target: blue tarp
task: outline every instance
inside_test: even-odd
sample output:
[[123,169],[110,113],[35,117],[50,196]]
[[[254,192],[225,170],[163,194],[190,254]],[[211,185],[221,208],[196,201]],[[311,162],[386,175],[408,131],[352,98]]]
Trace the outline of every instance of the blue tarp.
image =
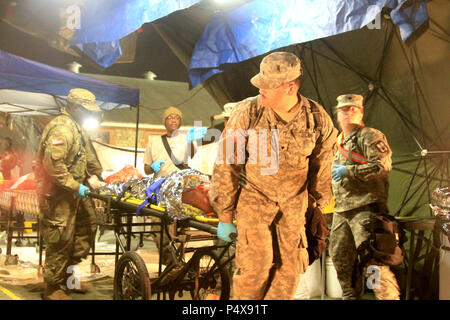
[[104,67],[110,66],[121,56],[120,39],[140,28],[145,23],[153,21],[165,16],[175,11],[187,8],[201,0],[97,0],[93,1],[87,1],[81,9],[80,19],[81,17],[80,27],[75,33],[70,43],[78,47],[93,60],[100,65]]
[[381,11],[384,6],[392,9],[391,14],[392,21],[399,26],[402,39],[407,40],[415,30],[423,24],[428,18],[426,2],[422,0],[412,1],[398,0],[255,0],[238,8],[217,14],[211,18],[202,36],[196,44],[189,66],[189,79],[194,87],[215,74],[222,72],[221,67],[226,64],[240,62],[282,47],[314,40],[361,28],[370,23]]
[[[62,69],[53,67],[20,57],[0,50],[0,89],[6,89],[36,93],[44,93],[56,96],[67,96],[71,88],[84,88],[95,94],[99,106],[104,110],[109,110],[126,106],[139,104],[139,89],[131,88],[95,79],[81,75]],[[1,104],[6,101],[0,101]],[[12,103],[10,100],[6,102]]]

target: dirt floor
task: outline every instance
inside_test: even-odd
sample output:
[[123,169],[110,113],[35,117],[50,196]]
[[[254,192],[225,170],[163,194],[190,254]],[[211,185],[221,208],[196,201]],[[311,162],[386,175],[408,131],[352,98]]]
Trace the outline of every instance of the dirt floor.
[[[42,275],[41,268],[39,268],[39,254],[36,242],[24,240],[20,246],[13,243],[10,257],[6,255],[6,238],[4,233],[0,233],[0,248],[2,252],[0,255],[0,300],[41,300],[44,289],[44,285]],[[70,294],[73,300],[113,300],[113,284],[115,260],[114,255],[98,255],[95,258],[96,269],[92,265],[92,258],[90,257],[78,265],[81,276],[81,281],[90,283],[90,291],[85,294]],[[158,269],[158,254],[156,246],[151,238],[144,238],[142,247],[139,246],[139,239],[136,238],[132,240],[132,248],[136,248],[137,253],[142,257],[145,262],[149,273],[157,273]],[[106,231],[99,240],[96,241],[96,252],[115,252],[115,238],[112,231]],[[364,300],[372,300],[374,296],[370,293],[366,293],[363,297]],[[181,297],[176,296],[176,300],[189,300],[191,297],[186,295]],[[322,296],[310,297],[311,300],[320,300]],[[194,246],[209,245],[213,245],[209,243],[198,243]],[[325,297],[326,300],[336,300],[336,298]],[[157,299],[156,294],[151,299]],[[46,259],[44,253],[42,259]]]
[[[0,300],[41,300],[44,289],[42,270],[39,266],[39,253],[37,244],[35,239],[25,240],[19,245],[15,243],[15,238],[12,247],[10,256],[6,256],[6,236],[5,232],[0,232]],[[115,259],[114,255],[95,255],[95,268],[92,262],[92,257],[90,256],[84,261],[78,265],[80,277],[82,282],[88,282],[90,290],[85,294],[70,294],[73,300],[113,300],[113,286]],[[156,245],[150,237],[144,237],[142,246],[140,246],[139,238],[137,237],[132,239],[131,246],[142,258],[145,262],[148,271],[150,275],[158,273],[158,254]],[[106,231],[96,242],[96,253],[107,252],[115,252],[115,237],[112,231]],[[193,247],[213,245],[212,240],[191,243]],[[190,299],[190,297],[178,297],[178,294],[175,299],[184,300]],[[46,257],[44,252],[42,258],[42,266]],[[31,233],[26,236],[35,236],[35,233]],[[152,299],[158,298],[155,294]],[[164,299],[161,295],[159,299]]]
[[[6,256],[6,242],[5,235],[0,235],[0,247],[2,251],[0,255],[0,300],[41,300],[44,287],[41,269],[39,266],[39,255],[37,246],[35,241],[22,241],[22,246],[17,246],[14,242],[12,246],[11,256]],[[81,275],[81,281],[91,283],[89,293],[83,294],[71,294],[72,299],[77,300],[112,300],[113,296],[113,283],[115,259],[113,255],[100,255],[95,257],[95,263],[98,268],[92,268],[91,257],[79,264],[79,271]],[[158,266],[158,255],[156,247],[151,239],[144,239],[144,246],[136,250],[146,263],[147,269],[151,272],[157,272]],[[112,232],[107,232],[96,243],[96,252],[115,252],[115,240]],[[138,247],[139,244],[137,239],[132,241],[132,247]],[[41,259],[45,260],[45,253]]]

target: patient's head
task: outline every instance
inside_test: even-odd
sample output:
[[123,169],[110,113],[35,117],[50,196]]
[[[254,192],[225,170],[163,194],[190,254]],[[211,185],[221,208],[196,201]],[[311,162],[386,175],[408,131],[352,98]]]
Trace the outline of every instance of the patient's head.
[[210,186],[206,184],[202,184],[195,187],[183,191],[182,196],[182,202],[190,205],[201,210],[206,214],[213,212],[209,199],[209,194]]

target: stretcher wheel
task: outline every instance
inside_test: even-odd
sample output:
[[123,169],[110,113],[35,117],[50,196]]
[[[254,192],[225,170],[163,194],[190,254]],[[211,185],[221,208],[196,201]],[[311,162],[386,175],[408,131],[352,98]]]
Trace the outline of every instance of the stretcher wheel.
[[195,261],[192,265],[191,271],[195,275],[193,280],[195,284],[194,288],[191,292],[192,299],[197,300],[228,300],[230,296],[230,276],[226,265],[220,265],[218,261],[218,257],[215,252],[210,251],[208,252],[204,252],[195,257]]
[[117,263],[115,268],[114,285],[114,300],[151,300],[151,288],[149,275],[144,261],[136,252],[130,251],[123,254]]

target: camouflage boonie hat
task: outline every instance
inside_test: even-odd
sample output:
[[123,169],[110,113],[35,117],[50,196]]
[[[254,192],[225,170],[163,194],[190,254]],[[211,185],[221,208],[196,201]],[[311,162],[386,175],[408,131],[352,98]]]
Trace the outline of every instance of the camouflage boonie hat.
[[74,88],[76,89],[71,89],[67,97],[67,102],[68,102],[76,104],[83,106],[86,110],[92,111],[96,111],[101,109],[95,104],[95,99],[96,101],[95,95],[91,92],[85,89],[79,88]]
[[338,104],[335,107],[336,112],[339,108],[341,108],[345,106],[356,106],[362,109],[364,109],[363,102],[363,96],[355,94],[345,94],[337,97]]
[[301,74],[301,63],[299,58],[294,54],[286,52],[275,52],[264,57],[260,65],[260,72],[249,81],[256,87],[262,89],[273,89],[278,87],[285,83],[297,79]]

